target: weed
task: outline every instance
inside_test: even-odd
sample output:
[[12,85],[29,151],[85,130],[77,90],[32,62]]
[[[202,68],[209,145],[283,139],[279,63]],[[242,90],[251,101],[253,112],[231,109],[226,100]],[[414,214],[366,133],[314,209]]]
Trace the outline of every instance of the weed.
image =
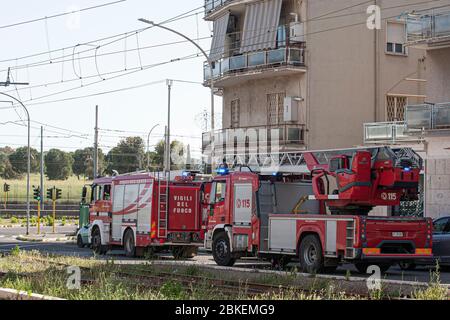
[[19,219],[16,217],[12,217],[11,220],[11,224],[18,224],[19,223]]
[[20,248],[17,244],[11,251],[12,252],[10,252],[12,256],[16,256],[16,257],[20,255]]

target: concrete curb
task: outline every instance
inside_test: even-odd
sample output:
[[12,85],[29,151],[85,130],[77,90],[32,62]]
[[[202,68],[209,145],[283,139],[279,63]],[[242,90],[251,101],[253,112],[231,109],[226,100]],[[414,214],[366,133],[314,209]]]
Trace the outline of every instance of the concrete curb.
[[72,244],[76,243],[76,240],[73,236],[69,237],[40,238],[29,237],[21,235],[14,238],[19,241],[34,242],[50,243],[51,242],[62,242],[68,244]]
[[30,295],[28,292],[12,289],[0,288],[0,300],[52,300],[56,301],[57,300],[66,300],[60,298],[48,296],[37,294],[31,293]]

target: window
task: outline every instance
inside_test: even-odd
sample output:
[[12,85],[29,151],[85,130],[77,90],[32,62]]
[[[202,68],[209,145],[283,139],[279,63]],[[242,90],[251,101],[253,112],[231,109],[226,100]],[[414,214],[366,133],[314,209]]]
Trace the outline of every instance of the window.
[[400,22],[387,22],[387,39],[386,52],[390,54],[407,55],[407,50],[405,45],[406,41],[406,27],[404,23]]
[[386,121],[390,122],[395,121],[404,121],[405,119],[405,112],[406,106],[408,102],[407,97],[399,96],[388,96],[387,98],[386,107],[387,105],[386,112]]
[[276,93],[272,94],[268,94],[267,97],[267,103],[268,125],[278,125],[284,123],[284,99],[286,95],[285,93]]
[[226,193],[226,183],[225,181],[223,182],[214,182],[211,189],[210,200],[211,204],[214,204],[219,203],[225,201]]
[[438,220],[434,222],[434,232],[441,233],[446,233],[450,232],[449,228],[450,226],[449,221],[450,219],[448,218],[441,218],[443,219],[438,219]]
[[231,128],[238,128],[240,125],[240,99],[236,99],[231,102]]

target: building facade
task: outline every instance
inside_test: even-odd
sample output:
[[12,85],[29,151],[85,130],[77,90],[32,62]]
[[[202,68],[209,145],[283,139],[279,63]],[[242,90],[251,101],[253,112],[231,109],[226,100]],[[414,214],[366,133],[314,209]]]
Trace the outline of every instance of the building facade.
[[[427,51],[420,48],[406,46],[407,38],[405,12],[432,8],[440,4],[450,4],[450,0],[429,2],[404,0],[376,0],[371,3],[352,0],[205,0],[205,20],[213,22],[213,38],[210,56],[214,68],[212,76],[207,63],[204,70],[205,86],[209,86],[212,80],[223,100],[223,129],[215,133],[214,146],[217,157],[243,155],[241,163],[252,161],[252,156],[272,151],[271,144],[275,144],[280,151],[277,156],[281,158],[308,149],[348,148],[363,145],[364,141],[360,131],[364,124],[404,120],[406,104],[423,104],[427,100],[425,77]],[[251,135],[258,136],[258,143],[251,146],[245,133],[251,131]],[[210,134],[204,134],[204,147],[212,140]],[[229,141],[230,131],[235,148],[224,147]]]

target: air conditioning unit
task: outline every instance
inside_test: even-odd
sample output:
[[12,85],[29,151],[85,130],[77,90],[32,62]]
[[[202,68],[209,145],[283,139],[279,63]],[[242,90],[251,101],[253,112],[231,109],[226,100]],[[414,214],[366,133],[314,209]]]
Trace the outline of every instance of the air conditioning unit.
[[297,98],[293,97],[285,97],[284,100],[284,121],[287,122],[294,122],[298,121],[298,117],[299,103]]
[[294,43],[305,42],[305,30],[304,23],[302,22],[292,22],[290,25],[290,43]]

